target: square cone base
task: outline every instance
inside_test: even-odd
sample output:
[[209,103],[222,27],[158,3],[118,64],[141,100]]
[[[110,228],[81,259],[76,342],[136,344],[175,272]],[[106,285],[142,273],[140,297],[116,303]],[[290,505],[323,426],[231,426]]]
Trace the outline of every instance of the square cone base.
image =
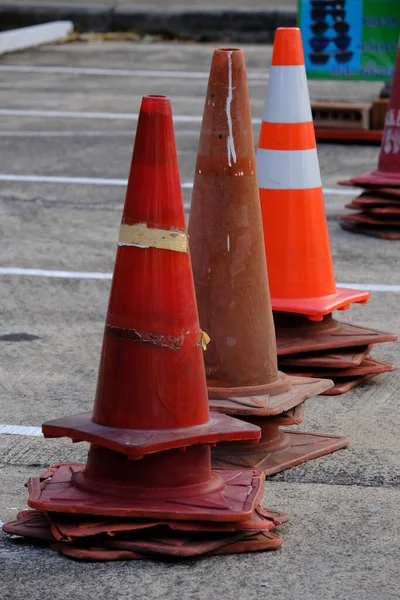
[[321,395],[331,396],[340,395],[346,393],[352,389],[372,379],[376,375],[367,375],[356,377],[351,377],[335,382],[334,386],[322,394]]
[[[291,315],[291,319],[284,328],[277,321],[277,317],[274,313],[276,332],[278,361],[283,356],[326,350],[335,350],[386,342],[396,341],[398,335],[366,327],[341,322],[334,319],[329,315],[320,322],[307,322],[306,317],[299,320],[297,315]],[[280,313],[279,322],[286,322]]]
[[[350,377],[355,377],[367,375],[376,375],[396,370],[396,366],[395,364],[377,360],[371,357],[367,357],[357,366],[340,369],[315,369],[315,371],[310,371],[307,367],[303,368],[308,370],[304,374],[308,377],[318,376],[331,377],[335,383],[339,380],[346,379]],[[295,372],[295,374],[300,376],[304,373],[302,369]]]
[[[287,520],[287,514],[274,511],[270,512],[258,506],[250,519],[238,524],[230,531],[219,530],[220,523],[200,523],[200,529],[198,523],[169,522],[159,523],[148,521],[148,529],[138,528],[110,532],[106,523],[102,524],[102,531],[95,533],[93,527],[89,535],[86,525],[89,518],[84,515],[74,515],[75,523],[83,526],[77,529],[80,536],[72,539],[63,538],[54,534],[60,531],[54,526],[62,527],[62,523],[69,519],[71,515],[50,515],[37,511],[20,511],[16,521],[4,524],[3,529],[6,533],[25,537],[33,541],[44,541],[53,543],[53,548],[68,556],[79,559],[90,560],[116,560],[158,557],[177,559],[215,553],[224,548],[223,553],[227,553],[274,549],[282,545],[282,540],[277,536],[270,533],[270,527],[266,528],[265,524],[274,513]],[[128,520],[120,520],[121,525],[129,525]],[[244,548],[243,543],[247,539],[252,542]]]
[[341,228],[347,231],[351,232],[381,239],[392,240],[390,241],[400,240],[400,228],[383,228],[368,226],[352,221],[340,219],[339,223]]
[[335,352],[325,351],[318,353],[307,353],[295,355],[284,356],[279,358],[279,367],[285,370],[296,372],[293,367],[304,367],[309,369],[313,368],[336,369],[342,369],[355,367],[361,364],[364,359],[368,356],[372,348],[372,344],[364,347],[339,350]]
[[52,466],[46,473],[49,477],[33,477],[28,480],[29,499],[28,506],[38,510],[91,515],[156,518],[181,520],[224,521],[240,521],[250,517],[263,494],[264,474],[259,471],[227,471],[223,470],[213,471],[209,491],[202,491],[200,496],[193,488],[193,495],[180,497],[176,490],[172,490],[173,495],[168,498],[169,488],[165,490],[165,496],[155,494],[155,490],[150,488],[138,497],[134,494],[125,496],[118,490],[114,490],[115,496],[103,493],[102,490],[88,489],[77,483],[84,471],[86,465],[78,463],[64,463]]
[[283,434],[286,444],[282,449],[270,452],[241,455],[230,453],[226,446],[226,454],[218,453],[219,454],[212,453],[212,463],[215,468],[256,468],[262,470],[266,476],[272,475],[344,448],[348,447],[350,442],[345,436],[340,436],[317,434],[291,430],[282,429],[279,431]]
[[[283,424],[285,426],[302,423],[304,416],[304,406],[300,405],[294,409],[276,417],[253,419],[261,429],[262,433],[260,443],[251,445],[245,442],[228,444],[220,444],[212,450],[212,463],[214,468],[238,468],[243,467],[260,469],[268,476],[274,474],[348,446],[350,441],[344,436],[338,436],[308,433],[280,428]],[[246,420],[252,419],[245,416]]]
[[141,459],[144,455],[170,449],[182,448],[199,444],[212,444],[223,440],[244,439],[242,438],[258,440],[258,431],[247,424],[243,423],[223,414],[212,414],[207,423],[189,427],[173,429],[138,430],[107,426],[96,423],[92,420],[92,413],[88,412],[63,417],[43,423],[42,428],[43,433],[46,438],[68,437],[76,441],[86,441],[120,453],[136,459]]
[[211,411],[243,416],[245,415],[265,417],[279,415],[299,405],[307,399],[320,394],[332,386],[332,382],[326,379],[322,379],[303,377],[295,377],[291,376],[287,378],[291,386],[289,390],[275,395],[235,395],[235,388],[232,389],[232,394],[224,398],[217,399],[209,398],[209,404]]

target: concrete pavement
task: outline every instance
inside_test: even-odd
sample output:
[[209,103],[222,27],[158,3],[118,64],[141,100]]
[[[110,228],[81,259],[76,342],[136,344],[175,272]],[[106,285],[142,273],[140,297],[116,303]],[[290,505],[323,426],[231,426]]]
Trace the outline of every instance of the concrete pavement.
[[[0,343],[0,423],[37,426],[45,419],[91,409],[93,400],[110,280],[84,279],[87,272],[111,273],[134,132],[141,96],[147,93],[169,93],[176,119],[175,130],[187,216],[202,110],[213,45],[109,43],[78,43],[44,48],[3,57],[0,63],[0,267],[73,271],[77,278],[36,277],[28,275],[0,275],[1,304]],[[71,594],[76,600],[150,598],[201,600],[274,597],[278,600],[396,600],[399,553],[398,518],[400,462],[398,433],[400,376],[397,372],[381,376],[341,397],[318,397],[307,402],[304,430],[348,435],[352,447],[275,476],[267,482],[263,505],[289,512],[291,521],[280,530],[285,543],[278,552],[213,558],[175,564],[154,562],[98,564],[75,563],[48,550],[0,535],[0,597],[5,600],[44,599],[62,600]],[[336,219],[350,198],[348,189],[336,187],[336,181],[375,166],[379,152],[377,147],[322,144],[318,147],[324,188],[335,188],[324,195],[337,282],[400,285],[397,244],[348,234],[340,229]],[[0,520],[11,519],[26,503],[25,479],[53,461],[85,459],[86,445],[28,436],[0,435]],[[342,320],[400,332],[399,292],[374,292],[369,303],[337,314]],[[253,120],[261,117],[272,47],[245,46]],[[309,82],[313,97],[367,99],[377,96],[381,83]],[[374,349],[374,356],[400,364],[399,344],[384,344]],[[18,180],[27,175],[65,178],[63,182],[35,183]],[[122,183],[94,184],[90,178],[114,179]],[[70,183],[72,177],[88,178],[86,183]],[[1,180],[14,174],[15,181]]]

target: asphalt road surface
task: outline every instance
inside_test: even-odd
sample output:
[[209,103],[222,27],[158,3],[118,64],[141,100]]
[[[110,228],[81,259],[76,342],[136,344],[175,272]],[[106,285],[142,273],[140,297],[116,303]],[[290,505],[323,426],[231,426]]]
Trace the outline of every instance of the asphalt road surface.
[[[25,480],[52,462],[84,459],[88,447],[63,440],[44,440],[36,434],[43,420],[91,409],[117,237],[141,95],[158,93],[171,96],[186,212],[190,206],[191,188],[205,91],[213,46],[184,43],[76,43],[18,53],[0,59],[0,424],[22,426],[11,435],[8,427],[0,427],[0,520],[7,521],[26,505]],[[117,599],[224,600],[272,598],[276,600],[398,600],[399,551],[398,518],[399,494],[399,373],[395,372],[379,377],[341,397],[318,397],[307,402],[303,430],[348,435],[352,447],[275,476],[266,482],[263,505],[290,513],[290,522],[280,529],[285,545],[276,552],[209,558],[175,564],[149,561],[112,563],[77,563],[48,550],[0,535],[0,599],[5,600]],[[375,167],[379,148],[370,146],[320,144],[319,153],[336,280],[374,290],[367,306],[353,306],[341,319],[399,333],[400,259],[398,244],[350,234],[340,230],[337,218],[350,198],[348,189],[338,188],[336,181]],[[263,106],[272,47],[249,46],[245,48],[256,140]],[[309,83],[313,98],[371,99],[377,96],[381,83]],[[375,348],[375,357],[400,363],[399,345],[392,343]]]

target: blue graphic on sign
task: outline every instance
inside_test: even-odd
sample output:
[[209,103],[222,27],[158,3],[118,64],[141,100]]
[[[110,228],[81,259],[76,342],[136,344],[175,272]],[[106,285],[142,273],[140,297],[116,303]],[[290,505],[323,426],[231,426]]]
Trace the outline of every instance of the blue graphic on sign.
[[318,0],[301,1],[300,7],[301,13],[301,24],[306,70],[311,73],[317,71],[327,71],[335,75],[354,75],[359,72],[361,64],[363,9],[363,0],[334,0],[330,1]]

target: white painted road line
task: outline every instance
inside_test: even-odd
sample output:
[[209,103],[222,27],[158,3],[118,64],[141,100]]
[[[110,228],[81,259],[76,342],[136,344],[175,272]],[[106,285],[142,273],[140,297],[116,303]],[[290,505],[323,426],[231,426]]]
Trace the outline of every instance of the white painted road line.
[[33,276],[55,278],[80,279],[85,279],[108,280],[112,278],[112,273],[70,271],[52,270],[34,269],[0,267],[0,275],[18,275]]
[[25,175],[5,174],[0,174],[0,181],[15,182],[44,183],[67,184],[93,185],[112,186],[126,186],[128,180],[124,179],[93,178],[81,177],[46,176]]
[[361,290],[366,291],[375,292],[373,291],[382,292],[400,292],[400,285],[395,285],[373,284],[361,284],[341,283],[337,283],[337,287],[348,288],[363,289]]
[[[17,73],[33,73],[66,74],[71,75],[125,77],[155,78],[208,80],[209,76],[209,72],[203,71],[170,70],[154,70],[132,69],[110,69],[87,67],[51,66],[27,65],[0,65],[0,72]],[[248,72],[247,79],[255,82],[259,81],[263,83],[268,80],[268,73],[262,72]]]
[[[32,118],[30,117],[47,118],[78,119],[85,119],[89,120],[93,119],[138,121],[138,113],[91,112],[87,111],[66,111],[52,110],[30,109],[22,109],[0,108],[0,116],[10,116]],[[190,115],[173,115],[173,119],[175,123],[197,123],[201,124],[202,120],[202,116]],[[252,124],[261,124],[260,119],[252,118]]]
[[[112,273],[100,272],[62,271],[64,270],[50,270],[23,268],[10,267],[0,267],[0,275],[7,275],[34,276],[54,278],[79,279],[110,280],[112,277]],[[367,283],[337,283],[338,287],[357,289],[366,291],[389,292],[400,293],[400,285],[371,284]]]
[[[129,139],[133,139],[134,135],[134,129],[128,129],[124,131],[120,130],[109,130],[105,129],[106,130],[25,130],[0,130],[0,138],[34,138],[69,137],[73,138],[78,137],[126,137]],[[181,137],[198,136],[200,132],[200,129],[194,130],[179,130],[175,130],[175,137]]]
[[0,435],[8,434],[9,435],[25,435],[29,436],[42,437],[43,435],[40,427],[26,426],[12,425],[0,424]]
[[[58,176],[26,175],[10,174],[0,174],[0,181],[13,182],[38,183],[69,184],[89,185],[110,186],[126,186],[128,180],[124,179],[100,178],[80,177]],[[354,189],[340,188],[322,188],[325,195],[355,195]],[[182,182],[181,189],[193,189],[193,182]]]
[[[116,120],[138,121],[138,113],[124,113],[102,112],[63,111],[53,110],[27,109],[16,109],[2,108],[0,111],[0,116],[36,117],[45,118],[60,118],[64,119],[68,118],[75,119],[93,119]],[[201,123],[203,118],[199,116],[183,115],[174,115],[173,118],[175,123]]]

